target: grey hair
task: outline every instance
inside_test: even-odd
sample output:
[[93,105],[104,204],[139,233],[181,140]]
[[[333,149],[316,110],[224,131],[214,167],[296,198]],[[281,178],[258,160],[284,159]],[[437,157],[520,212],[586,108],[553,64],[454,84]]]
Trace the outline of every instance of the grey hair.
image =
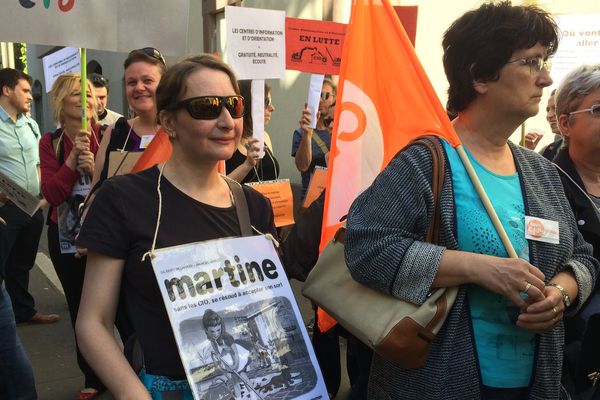
[[569,73],[562,81],[557,90],[555,98],[556,113],[557,117],[564,114],[568,114],[578,108],[581,104],[585,96],[596,90],[600,89],[600,64],[583,65],[576,68]]

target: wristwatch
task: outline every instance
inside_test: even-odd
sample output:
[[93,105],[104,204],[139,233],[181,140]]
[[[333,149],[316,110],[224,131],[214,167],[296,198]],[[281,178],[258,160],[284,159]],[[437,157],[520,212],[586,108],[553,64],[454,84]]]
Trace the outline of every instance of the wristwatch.
[[570,307],[571,303],[571,299],[570,296],[566,290],[560,285],[556,283],[549,283],[548,286],[552,286],[557,288],[561,293],[563,297],[563,301],[566,308]]

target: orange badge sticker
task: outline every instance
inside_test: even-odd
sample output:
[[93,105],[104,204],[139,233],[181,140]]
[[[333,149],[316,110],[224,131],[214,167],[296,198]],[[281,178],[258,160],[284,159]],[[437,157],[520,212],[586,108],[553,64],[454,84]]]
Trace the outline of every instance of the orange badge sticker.
[[286,18],[286,69],[316,74],[323,74],[338,75],[341,63],[342,49],[347,25],[335,22],[299,19],[295,18]]

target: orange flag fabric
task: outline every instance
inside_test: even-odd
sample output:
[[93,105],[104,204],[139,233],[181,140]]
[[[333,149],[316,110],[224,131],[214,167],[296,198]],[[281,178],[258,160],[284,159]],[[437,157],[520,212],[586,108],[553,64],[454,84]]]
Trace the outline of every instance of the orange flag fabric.
[[[328,170],[329,170],[321,241],[321,251],[342,224],[340,220],[346,215],[354,199],[372,183],[374,179],[401,148],[414,138],[427,134],[441,136],[456,147],[460,142],[434,90],[396,13],[388,0],[353,0],[351,15],[344,45]],[[319,320],[319,328],[326,330],[330,327]],[[320,309],[318,319],[325,313]]]
[[172,146],[168,138],[168,135],[161,127],[145,149],[137,163],[132,167],[131,173],[135,173],[149,168],[157,164],[164,162],[170,158],[172,151]]

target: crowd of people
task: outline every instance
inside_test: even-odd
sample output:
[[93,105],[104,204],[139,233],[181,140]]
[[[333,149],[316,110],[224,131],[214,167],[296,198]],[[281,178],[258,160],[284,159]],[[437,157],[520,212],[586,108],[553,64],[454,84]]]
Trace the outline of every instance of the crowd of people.
[[[339,327],[322,333],[315,323],[313,345],[331,398],[338,394],[341,376],[339,336],[347,337],[351,399],[547,399],[592,398],[600,371],[600,355],[596,341],[600,332],[600,295],[597,287],[600,228],[600,84],[600,65],[585,65],[572,70],[550,94],[546,113],[555,141],[535,154],[540,136],[530,135],[522,148],[508,139],[526,120],[539,112],[542,93],[553,84],[549,62],[559,45],[559,31],[552,15],[534,6],[515,6],[505,2],[487,3],[461,16],[447,29],[442,40],[444,69],[449,83],[447,109],[456,132],[511,242],[501,241],[455,148],[441,138],[445,167],[440,202],[440,242],[426,243],[425,236],[434,214],[432,157],[418,145],[405,148],[355,201],[348,214],[345,246],[347,267],[358,282],[413,304],[422,304],[434,288],[459,287],[457,298],[422,367],[414,369],[401,368]],[[57,129],[43,134],[30,116],[31,76],[10,68],[0,70],[0,172],[39,200],[39,208],[31,217],[0,192],[0,399],[37,399],[32,367],[17,336],[16,323],[47,324],[59,321],[59,315],[38,313],[28,284],[46,214],[49,254],[64,291],[76,340],[77,362],[86,382],[76,399],[92,400],[107,389],[118,399],[193,398],[149,257],[155,249],[245,234],[239,210],[246,207],[254,234],[269,234],[281,240],[280,257],[290,279],[304,280],[318,258],[324,193],[299,215],[296,224],[281,237],[269,201],[245,183],[280,179],[282,171],[270,137],[265,131],[263,149],[253,129],[251,82],[237,80],[232,68],[211,54],[189,57],[169,66],[157,48],[131,50],[124,62],[123,81],[131,115],[129,119],[106,108],[110,82],[100,74],[91,74],[86,81],[87,102],[82,105],[82,77],[74,72],[60,76],[49,91]],[[312,111],[306,104],[291,138],[291,154],[301,178],[301,203],[316,167],[328,167],[336,93],[334,80],[324,79],[314,129],[310,127]],[[202,320],[207,339],[201,356],[209,361],[229,350],[232,366],[241,363],[221,317],[209,309]],[[127,173],[125,158],[139,156],[159,131],[167,134],[172,151],[170,158],[138,173]],[[270,86],[264,85],[264,125],[268,124],[275,109]],[[131,346],[138,346],[144,356],[141,365],[132,357]],[[551,234],[530,228],[533,218]],[[82,130],[81,117],[85,108],[88,130]],[[118,330],[124,350],[114,334]],[[239,385],[231,388],[239,397]]]

